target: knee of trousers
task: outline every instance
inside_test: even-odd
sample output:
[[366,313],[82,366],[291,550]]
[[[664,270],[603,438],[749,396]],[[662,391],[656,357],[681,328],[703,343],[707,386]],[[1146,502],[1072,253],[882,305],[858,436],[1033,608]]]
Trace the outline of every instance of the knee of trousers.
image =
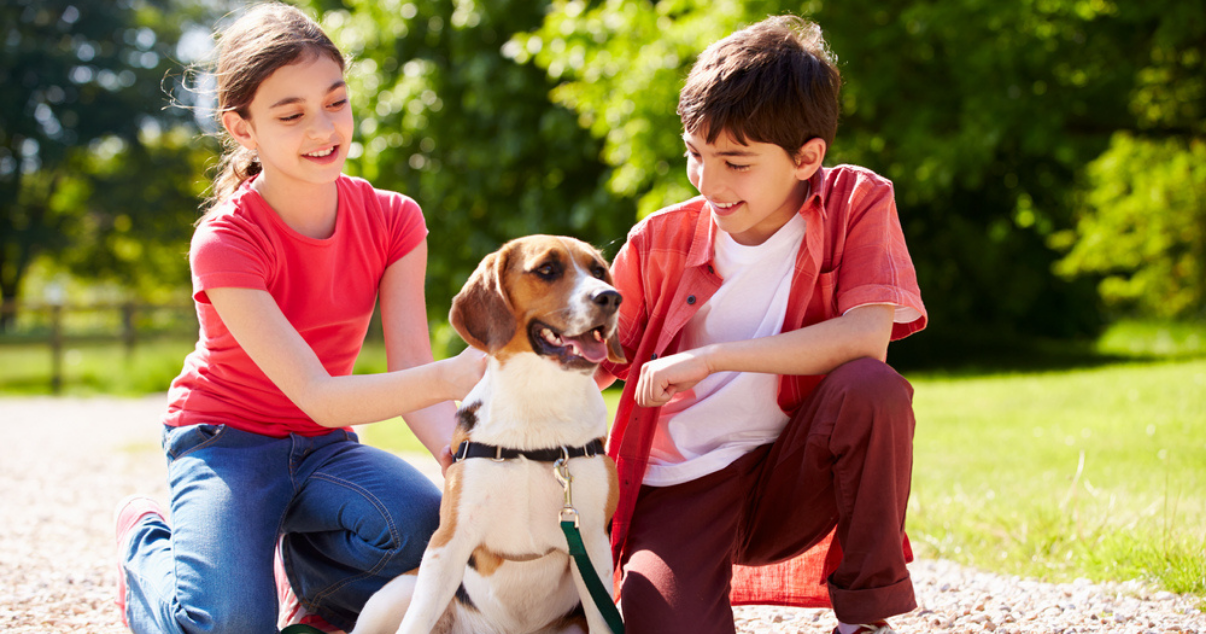
[[219,597],[207,607],[182,605],[176,612],[176,619],[181,631],[190,634],[245,634],[249,632],[264,632],[275,631],[278,617],[275,601],[268,605],[263,602],[249,602],[247,593],[240,596]]
[[826,376],[826,383],[845,394],[865,403],[880,402],[890,406],[902,405],[911,407],[913,391],[907,380],[887,364],[876,359],[862,358],[845,363],[832,371]]
[[391,518],[398,529],[396,536],[398,540],[389,549],[390,554],[379,574],[391,578],[414,569],[420,561],[430,539],[439,526],[439,502],[433,505],[414,505],[403,512],[401,518],[397,515]]
[[887,364],[876,359],[861,358],[839,366],[826,377],[827,389],[840,396],[843,410],[858,412],[857,418],[876,426],[901,424],[908,426],[912,418],[913,389],[908,381]]

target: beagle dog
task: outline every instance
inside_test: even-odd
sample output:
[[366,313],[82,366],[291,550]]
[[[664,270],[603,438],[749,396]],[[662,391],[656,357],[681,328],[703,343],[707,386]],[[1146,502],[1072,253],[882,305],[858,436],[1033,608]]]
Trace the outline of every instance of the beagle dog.
[[577,512],[588,557],[610,595],[613,567],[606,529],[616,506],[618,488],[614,462],[603,451],[608,411],[592,375],[603,360],[625,361],[617,333],[617,308],[622,298],[612,285],[607,263],[596,249],[574,238],[538,235],[512,240],[483,260],[452,303],[450,321],[464,340],[488,353],[486,374],[462,402],[453,439],[457,461],[447,469],[438,530],[433,534],[418,570],[396,578],[369,599],[352,634],[586,632],[606,634],[609,630],[568,553],[567,536],[560,531],[559,516],[570,497],[553,472],[558,458],[568,466],[573,506]]

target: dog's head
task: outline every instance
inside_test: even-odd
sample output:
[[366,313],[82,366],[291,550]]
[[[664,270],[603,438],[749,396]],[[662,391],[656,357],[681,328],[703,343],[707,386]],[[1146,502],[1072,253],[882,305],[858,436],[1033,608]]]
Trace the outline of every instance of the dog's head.
[[617,335],[617,311],[622,298],[613,286],[607,263],[597,249],[575,238],[559,236],[534,235],[510,241],[482,261],[453,301],[450,316],[452,325],[466,342],[501,359],[518,352],[530,352],[556,361],[568,369],[591,371],[606,358],[622,364],[625,360]]

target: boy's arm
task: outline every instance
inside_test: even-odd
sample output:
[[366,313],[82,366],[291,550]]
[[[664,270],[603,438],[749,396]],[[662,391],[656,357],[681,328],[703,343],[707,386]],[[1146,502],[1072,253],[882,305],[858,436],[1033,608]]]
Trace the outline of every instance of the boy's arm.
[[889,304],[873,304],[854,308],[841,316],[796,330],[768,337],[710,345],[648,362],[642,366],[636,393],[637,404],[643,407],[656,407],[666,404],[675,394],[688,390],[712,373],[728,371],[769,373],[784,375],[815,375],[826,374],[844,363],[863,357],[885,360],[892,330],[895,307]]

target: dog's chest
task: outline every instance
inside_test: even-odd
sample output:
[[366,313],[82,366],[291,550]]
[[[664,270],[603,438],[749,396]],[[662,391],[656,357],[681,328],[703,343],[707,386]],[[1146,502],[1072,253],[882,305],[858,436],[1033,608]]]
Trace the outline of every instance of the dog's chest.
[[[465,462],[465,484],[458,515],[462,521],[479,530],[482,546],[505,557],[509,555],[520,557],[543,554],[553,549],[566,550],[566,541],[559,524],[560,511],[565,504],[565,490],[553,475],[553,464],[522,459],[497,462],[487,459],[476,459]],[[571,501],[582,519],[600,523],[607,502],[609,477],[604,462],[606,458],[599,456],[591,458],[577,458],[569,460]]]

